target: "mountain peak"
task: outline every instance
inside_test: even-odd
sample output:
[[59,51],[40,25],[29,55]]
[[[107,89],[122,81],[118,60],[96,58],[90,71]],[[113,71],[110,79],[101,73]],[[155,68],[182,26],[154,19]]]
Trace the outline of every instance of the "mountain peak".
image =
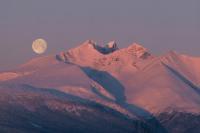
[[146,48],[141,45],[137,43],[134,43],[127,48],[127,49],[129,53],[133,54],[137,57],[142,57],[147,55],[151,55],[150,54]]
[[87,48],[85,47],[90,48],[94,48],[96,44],[96,42],[92,40],[87,40],[84,42],[79,46],[77,47],[80,48]]
[[97,43],[93,40],[87,40],[83,43],[85,44],[89,44],[94,45]]
[[56,58],[61,61],[78,60],[84,60],[86,62],[91,60],[91,61],[99,57],[100,56],[108,54],[113,52],[118,49],[117,45],[115,41],[112,41],[107,44],[103,46],[97,44],[95,41],[91,40],[86,40],[86,41],[77,47],[75,48],[73,48],[65,52],[61,52],[60,54],[56,55]]
[[127,48],[129,49],[133,49],[135,51],[146,51],[147,49],[140,44],[136,43],[134,43]]
[[95,50],[101,53],[102,54],[108,54],[112,52],[113,52],[118,49],[117,44],[115,41],[111,41],[105,45],[98,45],[95,41],[91,40],[86,40],[83,44],[78,47],[79,49],[84,50],[89,49],[87,48]]

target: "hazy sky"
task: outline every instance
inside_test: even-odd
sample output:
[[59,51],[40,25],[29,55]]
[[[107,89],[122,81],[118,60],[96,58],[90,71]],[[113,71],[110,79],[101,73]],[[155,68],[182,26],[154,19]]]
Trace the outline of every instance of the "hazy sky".
[[164,53],[171,49],[187,54],[200,56],[200,0],[0,0],[0,70],[4,70],[13,68],[17,65],[23,63],[32,58],[38,56],[32,52],[31,46],[34,39],[39,38],[43,38],[47,41],[49,46],[46,54],[58,53],[59,52],[74,47],[88,39],[92,39],[101,44],[103,44],[111,40],[117,40],[119,47],[125,47],[134,42],[141,43],[153,53],[158,54]]

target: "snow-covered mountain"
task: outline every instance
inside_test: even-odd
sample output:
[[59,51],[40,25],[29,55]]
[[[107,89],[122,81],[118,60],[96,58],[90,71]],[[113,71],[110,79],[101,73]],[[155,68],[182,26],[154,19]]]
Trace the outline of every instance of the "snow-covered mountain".
[[[52,116],[51,112],[57,111],[57,116],[67,116],[66,120],[62,117],[62,122],[70,123],[69,117],[74,120],[75,125],[68,126],[67,128],[63,128],[63,132],[68,131],[81,132],[81,129],[87,132],[156,132],[160,133],[165,132],[175,133],[190,132],[196,133],[199,131],[200,117],[200,58],[179,54],[177,52],[171,51],[163,55],[159,56],[154,55],[141,45],[135,43],[126,48],[119,49],[116,42],[112,41],[104,46],[99,46],[93,40],[88,40],[79,46],[55,55],[36,58],[18,67],[14,70],[0,73],[0,102],[3,106],[11,108],[17,107],[19,109],[23,108],[23,112],[30,113],[32,116],[36,111],[36,114],[43,114],[41,116],[44,120],[43,111],[48,111],[50,117]],[[25,126],[35,129],[35,132],[45,130],[45,125],[40,121],[28,119],[27,123],[33,123]],[[85,120],[85,125],[80,124],[79,118]],[[116,126],[104,127],[105,123],[112,124]],[[59,131],[58,125],[51,131]],[[76,126],[80,126],[80,130],[75,130]],[[99,122],[104,124],[100,125],[93,122]],[[51,118],[47,120],[51,124]],[[185,121],[191,121],[187,125]],[[87,124],[92,125],[91,128]],[[50,132],[48,128],[46,132]],[[25,131],[28,129],[22,129]],[[99,131],[94,131],[96,129]]]

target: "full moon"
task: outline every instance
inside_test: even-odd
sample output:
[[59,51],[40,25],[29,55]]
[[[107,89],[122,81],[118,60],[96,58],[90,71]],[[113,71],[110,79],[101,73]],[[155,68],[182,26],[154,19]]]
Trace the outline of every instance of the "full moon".
[[43,39],[39,38],[41,39],[38,39],[34,41],[33,40],[32,47],[33,51],[38,54],[42,54],[46,51],[47,47],[47,42]]

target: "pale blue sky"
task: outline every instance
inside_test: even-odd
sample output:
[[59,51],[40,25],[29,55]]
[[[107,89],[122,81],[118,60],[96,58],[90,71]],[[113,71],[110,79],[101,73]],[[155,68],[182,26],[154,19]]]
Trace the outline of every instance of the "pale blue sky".
[[125,47],[133,42],[137,42],[142,44],[156,54],[164,53],[172,49],[184,53],[192,55],[200,56],[200,0],[0,0],[0,70],[4,70],[13,68],[17,65],[23,63],[32,58],[38,56],[32,52],[31,47],[32,41],[37,38],[45,38],[49,45],[48,50],[46,54],[58,53],[59,51],[66,50],[79,44],[88,39],[92,39],[101,44],[103,44],[111,40],[117,40],[119,47]]

